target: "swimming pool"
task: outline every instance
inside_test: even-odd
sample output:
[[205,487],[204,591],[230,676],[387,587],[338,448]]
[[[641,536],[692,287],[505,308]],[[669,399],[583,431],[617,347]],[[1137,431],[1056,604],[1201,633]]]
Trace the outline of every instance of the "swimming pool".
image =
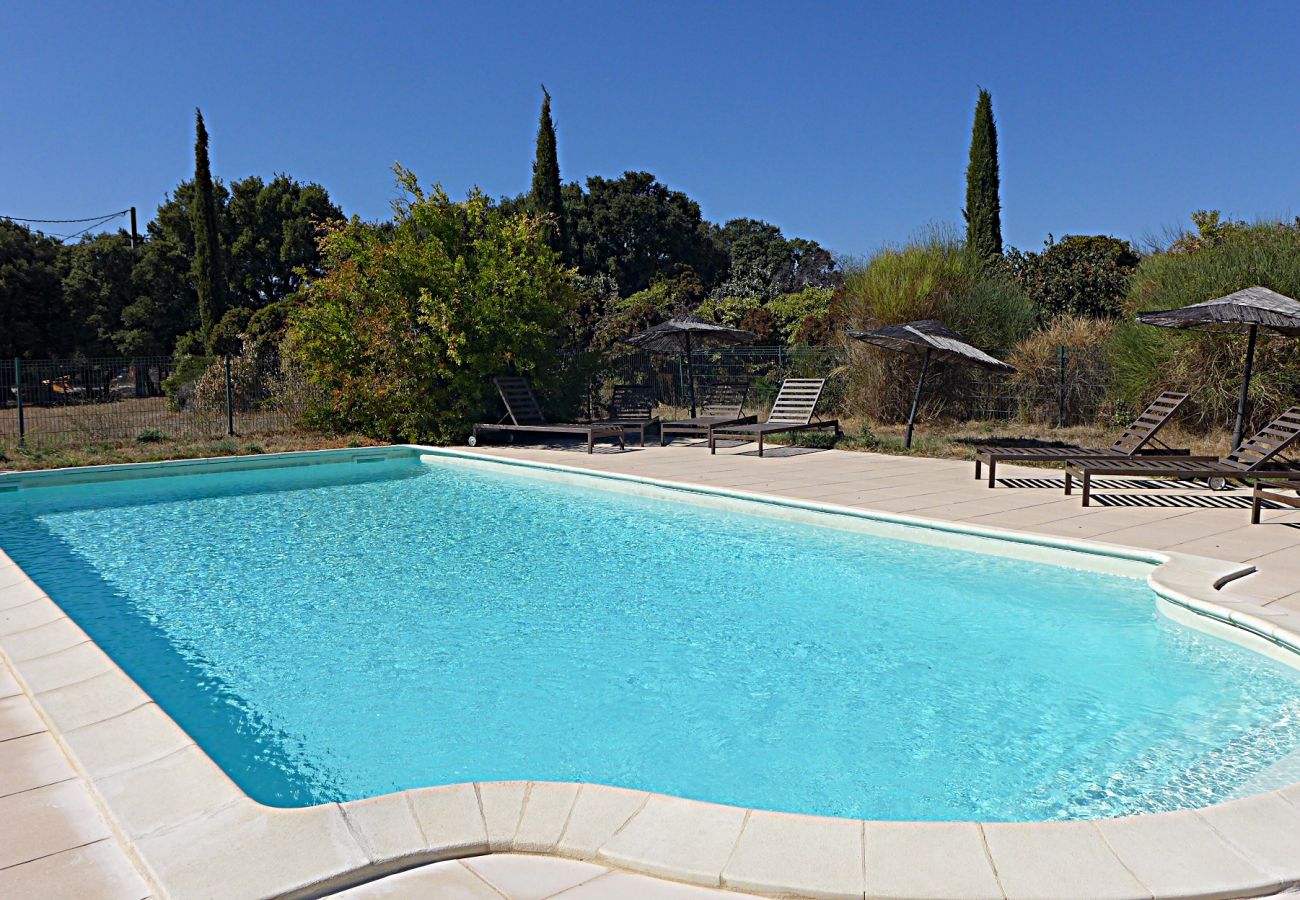
[[303,805],[431,784],[519,778],[606,783],[765,809],[882,819],[1026,820],[1095,817],[1205,805],[1228,795],[1300,745],[1295,709],[1300,679],[1289,667],[1162,618],[1143,580],[685,503],[539,479],[524,470],[402,454],[359,463],[346,462],[44,488],[0,495],[0,545],[257,800],[276,805]]

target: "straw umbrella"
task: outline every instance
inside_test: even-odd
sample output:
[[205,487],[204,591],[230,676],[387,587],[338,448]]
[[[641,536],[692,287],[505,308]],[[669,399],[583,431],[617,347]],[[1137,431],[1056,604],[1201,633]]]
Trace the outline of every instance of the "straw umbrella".
[[1233,449],[1240,445],[1243,436],[1249,386],[1252,375],[1258,328],[1263,327],[1285,335],[1300,337],[1300,302],[1259,285],[1208,301],[1173,310],[1149,312],[1137,315],[1137,321],[1144,324],[1182,329],[1199,328],[1227,331],[1248,331],[1248,339],[1245,366],[1233,432]]
[[750,331],[722,326],[694,315],[683,315],[671,319],[640,333],[621,339],[625,343],[641,349],[660,352],[685,354],[691,417],[696,417],[696,398],[692,354],[695,349],[752,342],[758,339],[758,335]]
[[907,423],[905,447],[911,447],[915,421],[924,384],[931,359],[1010,373],[1017,371],[1014,367],[985,353],[964,341],[956,332],[938,320],[922,320],[870,330],[848,330],[848,335],[855,339],[894,351],[921,357],[921,364]]

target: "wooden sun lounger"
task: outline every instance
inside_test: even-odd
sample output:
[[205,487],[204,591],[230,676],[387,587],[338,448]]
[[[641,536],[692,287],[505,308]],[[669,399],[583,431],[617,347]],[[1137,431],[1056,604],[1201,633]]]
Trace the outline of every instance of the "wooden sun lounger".
[[471,446],[476,445],[480,434],[507,433],[538,433],[571,434],[585,437],[587,454],[592,454],[594,441],[603,438],[611,438],[617,441],[621,449],[625,449],[624,429],[621,425],[605,424],[553,423],[547,421],[528,380],[522,377],[503,377],[493,378],[506,409],[506,415],[499,423],[474,425],[470,442]]
[[638,435],[640,446],[645,446],[645,429],[659,422],[659,418],[653,415],[655,404],[654,390],[651,386],[629,385],[614,385],[609,417],[594,421],[592,425],[617,425],[623,427],[625,434],[635,431]]
[[[1259,524],[1261,517],[1261,507],[1263,502],[1267,501],[1295,508],[1300,508],[1300,479],[1290,482],[1274,485],[1256,484],[1252,493],[1251,524]],[[1294,490],[1292,495],[1281,494],[1280,490]]]
[[1275,419],[1259,432],[1241,443],[1232,453],[1223,458],[1191,456],[1135,458],[1123,461],[1084,461],[1067,464],[1065,478],[1065,494],[1071,494],[1074,478],[1081,479],[1083,505],[1088,507],[1091,496],[1091,480],[1093,476],[1168,476],[1188,479],[1265,480],[1300,478],[1300,463],[1275,459],[1300,438],[1300,406],[1294,406]]
[[[1177,392],[1163,392],[1138,416],[1109,448],[1088,448],[1076,446],[1046,447],[988,447],[977,451],[975,463],[975,479],[980,480],[982,466],[988,465],[988,488],[994,488],[997,463],[1007,461],[1044,462],[1068,462],[1081,459],[1092,460],[1122,460],[1154,452],[1164,456],[1185,454],[1190,451],[1170,448],[1155,437],[1188,398],[1190,394]],[[1160,444],[1160,449],[1154,451],[1148,446],[1153,443]]]
[[708,438],[714,429],[728,426],[752,424],[757,422],[757,415],[744,415],[743,407],[749,386],[747,382],[713,382],[705,386],[701,415],[690,418],[665,422],[660,425],[660,445],[665,446],[668,435],[673,434]]
[[838,420],[811,421],[825,383],[825,379],[785,379],[766,422],[760,423],[710,428],[709,443],[711,454],[716,452],[716,442],[719,438],[728,440],[757,441],[758,455],[762,458],[764,436],[771,434],[817,429],[833,428],[837,437],[841,432]]

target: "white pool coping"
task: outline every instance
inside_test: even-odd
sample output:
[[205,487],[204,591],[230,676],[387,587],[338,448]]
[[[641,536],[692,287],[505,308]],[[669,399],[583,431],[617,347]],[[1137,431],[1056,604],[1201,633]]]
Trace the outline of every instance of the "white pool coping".
[[[772,813],[591,784],[488,782],[418,789],[362,800],[289,810],[264,806],[247,797],[193,740],[98,647],[12,560],[0,552],[0,654],[106,810],[124,844],[167,897],[315,897],[424,863],[496,852],[534,853],[588,860],[703,886],[812,897],[1237,897],[1266,895],[1300,885],[1300,784],[1201,809],[1112,819],[1055,823],[883,822]],[[1228,600],[1216,588],[1253,567],[1199,557],[984,528],[550,464],[491,460],[463,451],[405,446],[0,474],[0,490],[63,484],[420,454],[476,465],[523,467],[538,475],[661,495],[717,505],[762,504],[764,514],[819,520],[832,513],[840,527],[923,528],[934,542],[1007,541],[1009,554],[1075,553],[1130,572],[1133,564],[1154,565],[1148,577],[1166,615],[1295,665],[1300,651],[1300,615]]]

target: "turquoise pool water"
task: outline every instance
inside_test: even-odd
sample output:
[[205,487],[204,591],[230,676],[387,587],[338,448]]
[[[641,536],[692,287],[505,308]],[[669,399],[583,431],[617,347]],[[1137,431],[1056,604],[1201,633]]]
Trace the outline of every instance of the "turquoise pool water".
[[1293,669],[1164,619],[1143,581],[537,479],[516,470],[491,471],[409,457],[36,489],[0,494],[0,543],[255,799],[283,807],[362,797],[410,787],[475,780],[526,779],[598,782],[773,810],[882,819],[1017,820],[1085,818],[1197,806],[1220,800],[1300,745],[1300,677]]

